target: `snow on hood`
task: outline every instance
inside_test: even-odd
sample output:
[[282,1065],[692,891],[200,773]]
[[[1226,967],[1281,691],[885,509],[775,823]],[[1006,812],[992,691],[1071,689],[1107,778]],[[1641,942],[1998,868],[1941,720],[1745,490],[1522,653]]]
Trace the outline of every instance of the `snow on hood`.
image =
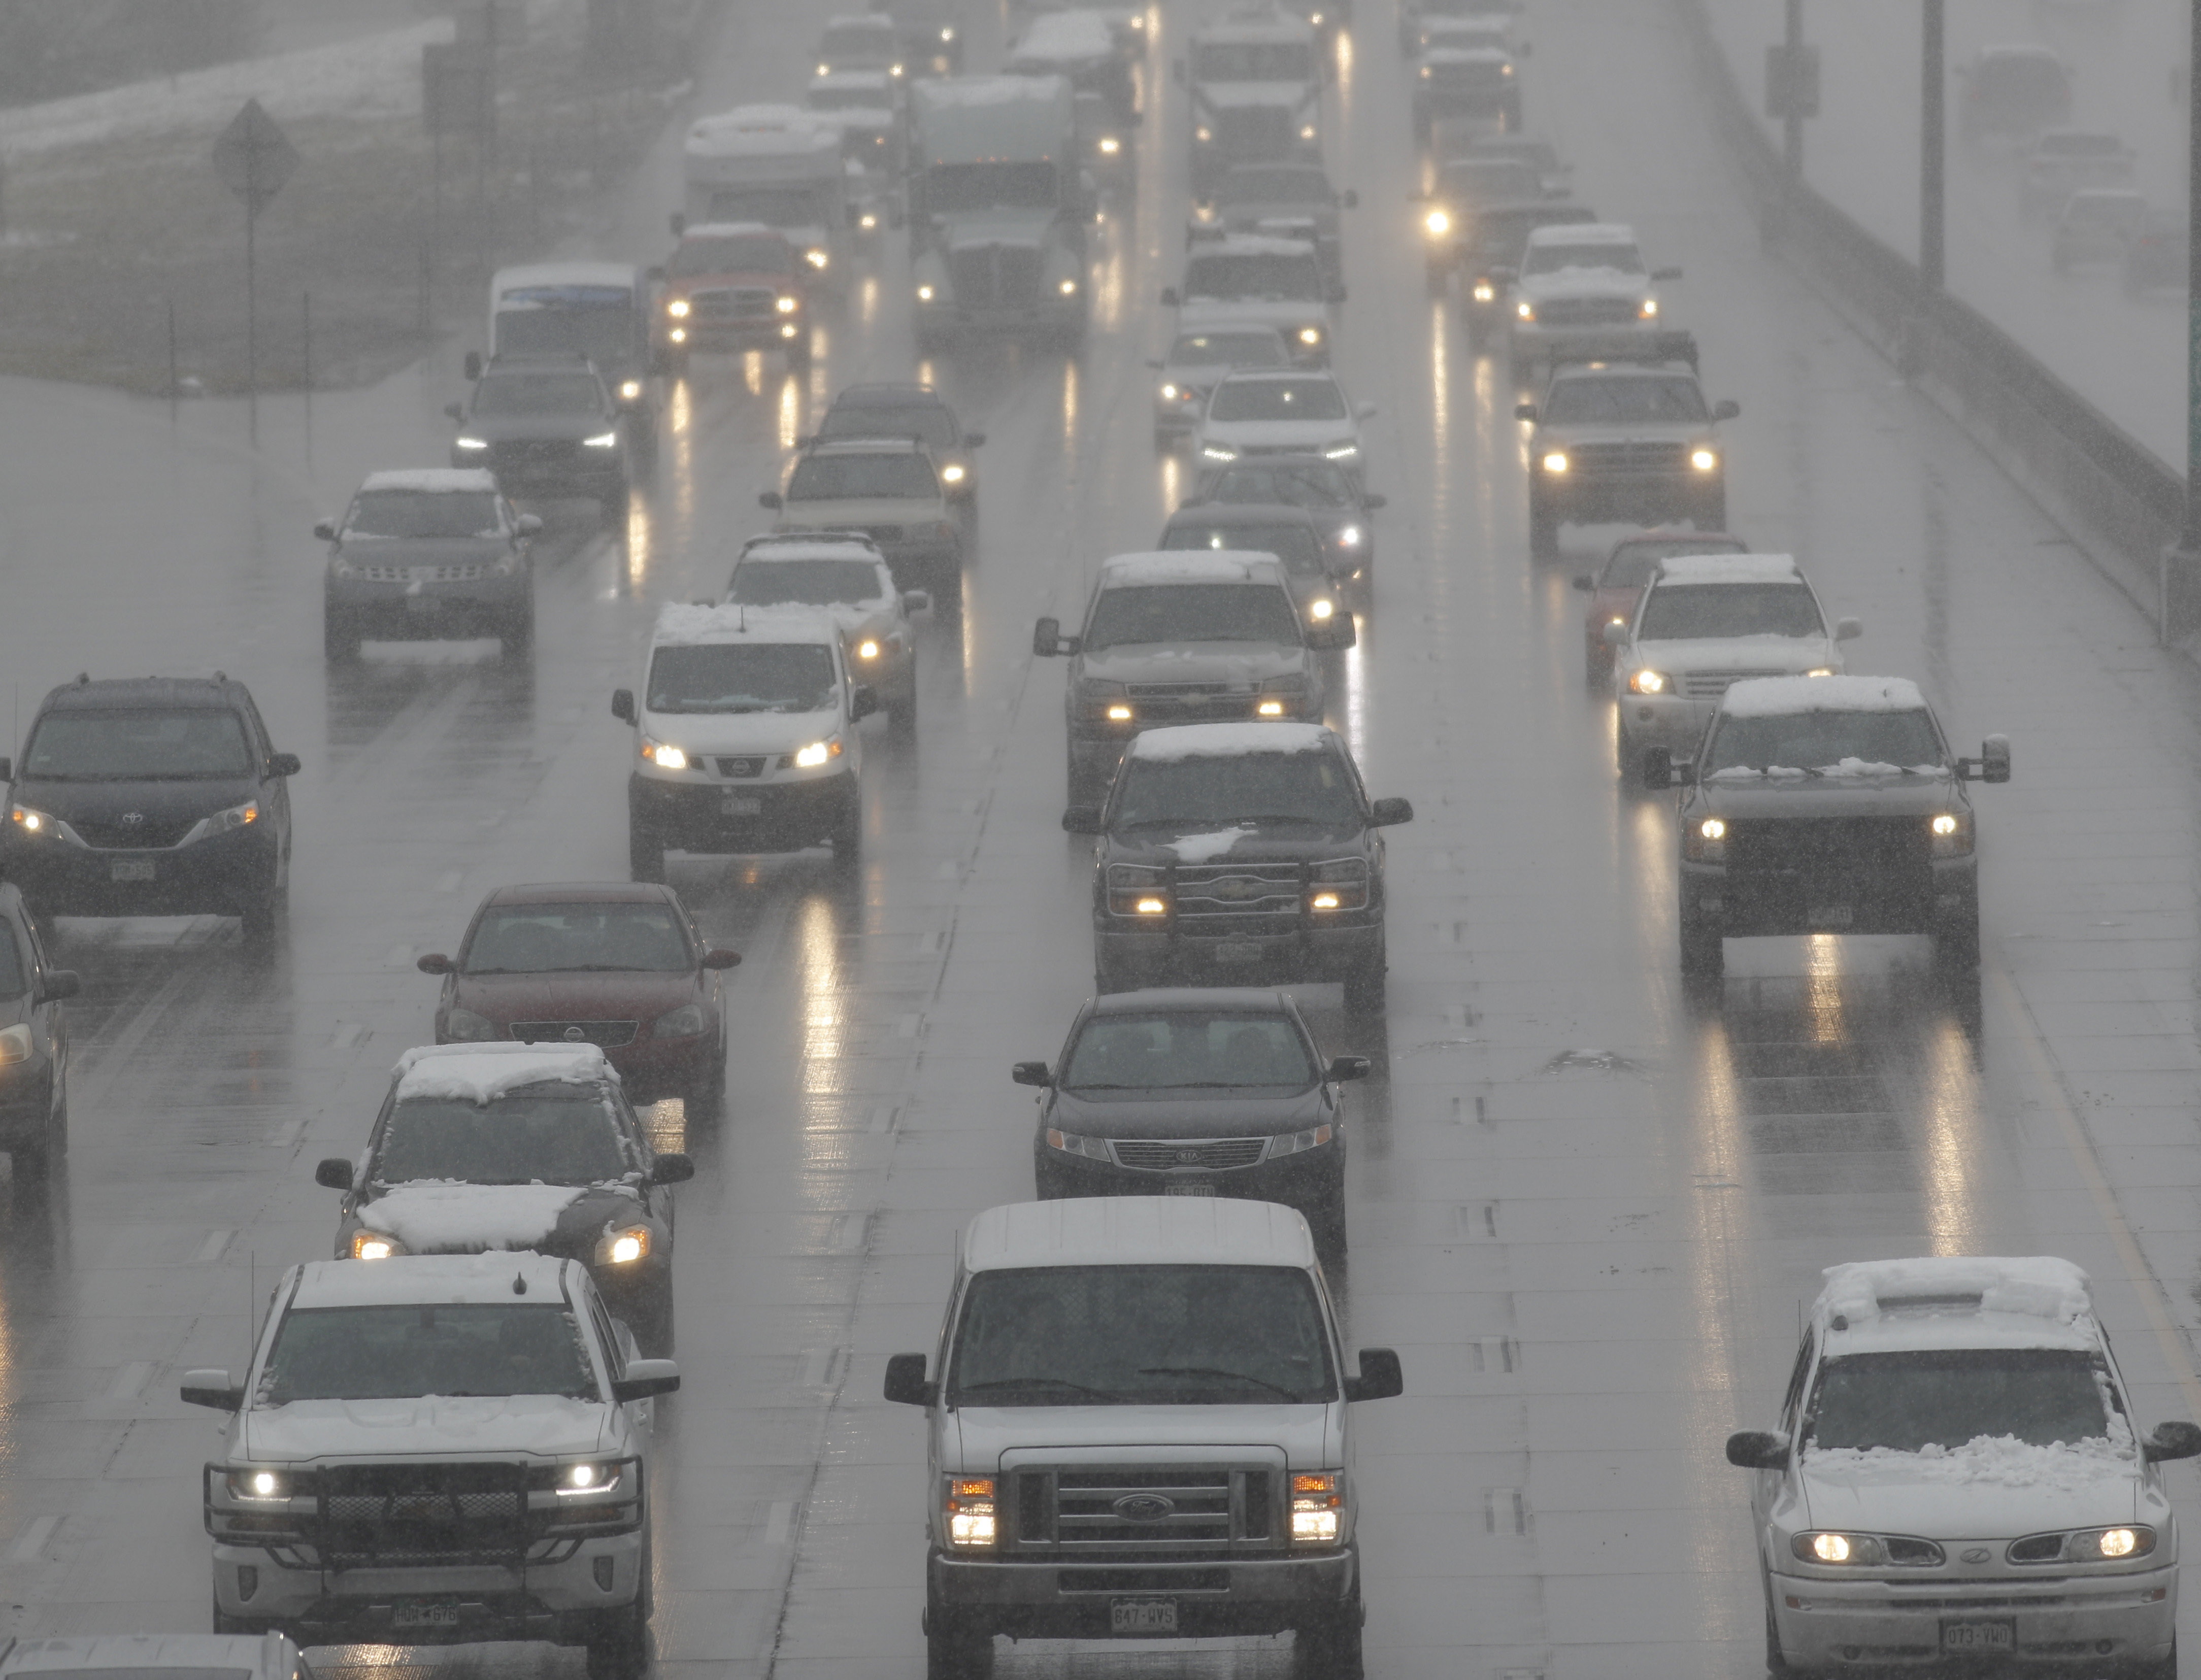
[[[1651,291],[1652,284],[1646,273],[1608,267],[1571,267],[1523,276],[1518,283],[1523,291],[1539,299],[1569,297],[1601,297],[1621,294],[1635,297]],[[1643,323],[1646,329],[1658,328],[1660,323],[1651,321]]]
[[[1823,633],[1804,637],[1769,634],[1670,640],[1640,639],[1633,643],[1636,661],[1671,673],[1698,670],[1718,671],[1740,668],[1787,666],[1793,668],[1794,678],[1817,688],[1834,678],[1803,678],[1804,671],[1822,667],[1831,661],[1832,638]],[[1727,691],[1731,695],[1746,682],[1736,682]]]
[[1932,1446],[1916,1453],[1886,1448],[1806,1448],[1799,1466],[1812,1525],[1878,1530],[1938,1538],[2009,1537],[2059,1528],[2128,1523],[2135,1519],[2142,1481],[2139,1457],[2122,1419],[2111,1416],[2116,1437],[2035,1447],[2013,1437],[1980,1437],[1956,1448]]
[[1247,550],[1164,550],[1114,555],[1101,564],[1104,586],[1247,582],[1257,577],[1256,561],[1275,567],[1275,557],[1264,552]]
[[1251,753],[1293,753],[1321,751],[1331,733],[1324,725],[1278,720],[1271,722],[1220,723],[1173,725],[1144,731],[1134,737],[1127,755],[1144,761],[1176,761],[1201,756],[1236,757]]
[[394,1100],[461,1100],[484,1106],[514,1089],[545,1081],[587,1082],[619,1078],[600,1049],[595,1045],[493,1043],[422,1047],[407,1050],[392,1071],[397,1082]]
[[1710,553],[1668,556],[1658,563],[1658,576],[1662,584],[1673,585],[1749,583],[1793,583],[1801,577],[1791,555]]
[[599,1451],[605,1443],[607,1408],[601,1402],[554,1395],[429,1396],[405,1399],[297,1401],[279,1407],[253,1407],[241,1417],[244,1454],[256,1460],[296,1462],[324,1458],[355,1459],[399,1454],[512,1453],[558,1455]]
[[1946,780],[1951,773],[1947,767],[1936,765],[1901,767],[1882,762],[1870,762],[1851,757],[1830,765],[1809,767],[1768,766],[1762,769],[1746,766],[1732,766],[1708,772],[1702,778],[1705,782],[1725,783],[1764,780],[1805,779],[1815,771],[1818,776],[1850,778],[1921,778]]
[[565,1209],[586,1192],[586,1186],[529,1184],[479,1184],[443,1180],[408,1183],[392,1189],[361,1210],[362,1221],[398,1239],[412,1253],[531,1249],[548,1239]]
[[1915,683],[1900,678],[1845,675],[1818,678],[1787,678],[1746,679],[1730,685],[1724,696],[1724,709],[1729,716],[1781,716],[1811,711],[1872,712],[1922,711],[1927,708],[1923,696]]
[[1164,844],[1176,855],[1180,862],[1189,865],[1207,862],[1229,853],[1239,840],[1255,831],[1250,825],[1241,825],[1226,830],[1182,837]]

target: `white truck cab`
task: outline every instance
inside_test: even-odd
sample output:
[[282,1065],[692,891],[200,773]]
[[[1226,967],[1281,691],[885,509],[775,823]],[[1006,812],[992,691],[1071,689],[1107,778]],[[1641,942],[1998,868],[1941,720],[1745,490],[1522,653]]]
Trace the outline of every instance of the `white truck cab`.
[[1360,1680],[1363,1616],[1350,1403],[1402,1393],[1401,1366],[1391,1349],[1363,1348],[1352,1375],[1309,1225],[1297,1211],[1265,1201],[1130,1195],[1012,1204],[983,1212],[966,1231],[930,1380],[924,1354],[896,1354],[887,1366],[885,1398],[924,1407],[928,1419],[928,1680],[986,1680],[995,1638],[1196,1637],[1294,1631],[1302,1674]]
[[795,245],[819,289],[840,296],[849,284],[854,227],[842,124],[830,115],[789,104],[751,104],[700,119],[690,126],[684,144],[684,207],[673,220],[676,238],[689,222],[757,222],[777,229]]

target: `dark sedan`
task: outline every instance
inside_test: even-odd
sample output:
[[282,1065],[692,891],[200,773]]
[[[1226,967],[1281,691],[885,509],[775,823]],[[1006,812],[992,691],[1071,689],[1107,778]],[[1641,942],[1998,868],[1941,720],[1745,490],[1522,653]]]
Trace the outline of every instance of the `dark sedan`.
[[1326,1062],[1290,994],[1264,989],[1179,989],[1112,994],[1089,1001],[1072,1026],[1058,1063],[1019,1062],[1012,1072],[1017,1083],[1042,1087],[1034,1152],[1037,1195],[1042,1199],[1101,1195],[1227,1196],[1282,1203],[1300,1209],[1325,1241],[1343,1245],[1342,1185],[1347,1132],[1338,1084],[1366,1077],[1368,1060],[1347,1055]]
[[67,1149],[68,1053],[67,1024],[62,1002],[80,989],[77,973],[50,966],[17,888],[0,880],[0,1145],[10,1156],[12,1174],[17,1184],[44,1184],[54,1157]]
[[1181,508],[1167,522],[1155,547],[1160,550],[1249,551],[1273,555],[1282,563],[1292,596],[1305,621],[1319,624],[1345,612],[1344,590],[1351,574],[1349,568],[1333,569],[1330,543],[1325,532],[1306,509],[1288,505],[1219,504],[1195,502]]
[[723,1100],[726,1072],[722,971],[739,965],[737,952],[711,949],[672,889],[647,882],[512,885],[492,891],[478,910],[455,959],[437,952],[418,959],[420,970],[445,978],[435,1018],[438,1043],[508,1041],[594,1044],[603,1050],[636,1103],[679,1095],[690,1119],[716,1114]]
[[1376,543],[1374,514],[1386,505],[1385,496],[1365,490],[1359,478],[1338,462],[1312,454],[1261,457],[1229,463],[1205,475],[1196,493],[1183,502],[1180,510],[1204,506],[1218,511],[1244,506],[1288,506],[1303,509],[1322,530],[1327,547],[1327,567],[1335,579],[1349,579],[1365,591],[1371,584]]

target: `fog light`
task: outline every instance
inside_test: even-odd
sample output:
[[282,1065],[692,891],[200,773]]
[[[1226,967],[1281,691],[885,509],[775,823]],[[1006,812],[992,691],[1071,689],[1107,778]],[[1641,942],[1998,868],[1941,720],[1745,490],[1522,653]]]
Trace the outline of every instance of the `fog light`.
[[1116,703],[1107,707],[1106,714],[1110,722],[1130,722],[1134,716],[1132,708],[1128,704]]
[[1691,457],[1692,465],[1697,471],[1708,472],[1714,470],[1718,465],[1718,457],[1712,449],[1700,448],[1693,452]]
[[935,288],[930,284],[919,285],[916,290],[916,296],[920,302],[931,302],[935,296]]
[[1142,897],[1136,902],[1135,911],[1141,915],[1158,915],[1165,913],[1167,908],[1165,901],[1159,897]]
[[671,342],[677,344],[685,343],[688,335],[685,328],[675,327],[668,334]]
[[1315,895],[1312,900],[1312,908],[1317,910],[1335,910],[1339,906],[1339,899],[1335,892],[1322,892]]
[[1482,303],[1493,303],[1495,298],[1495,287],[1488,281],[1476,282],[1473,288],[1472,295],[1475,301]]
[[[2105,1554],[2121,1555],[2123,1551],[2130,1549],[2132,1537],[2128,1530],[2113,1530],[2103,1536],[2103,1548]],[[1952,814],[1942,814],[1933,817],[1930,826],[1934,835],[1945,837],[1954,834],[1958,827],[1958,819]],[[2110,1542],[2112,1534],[2122,1534],[2125,1544],[2115,1553],[2110,1551]]]
[[616,1560],[610,1555],[601,1555],[592,1560],[592,1574],[599,1589],[607,1593],[613,1590]]

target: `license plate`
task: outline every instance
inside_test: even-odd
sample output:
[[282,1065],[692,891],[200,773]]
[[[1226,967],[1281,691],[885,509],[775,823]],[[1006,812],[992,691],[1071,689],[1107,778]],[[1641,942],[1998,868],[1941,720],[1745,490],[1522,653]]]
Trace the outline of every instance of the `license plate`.
[[460,1607],[456,1603],[408,1601],[400,1601],[393,1608],[392,1626],[400,1629],[455,1629],[460,1624]]
[[731,817],[754,817],[761,814],[762,802],[760,796],[728,796],[722,800],[721,814]]
[[421,616],[434,615],[442,610],[443,603],[441,597],[422,596],[407,596],[406,604],[408,614]]
[[2006,1620],[1942,1622],[1941,1626],[1941,1647],[1944,1651],[1956,1653],[1977,1652],[2005,1652],[2014,1650],[2014,1622]]
[[1112,1632],[1121,1635],[1174,1634],[1177,1630],[1177,1607],[1173,1600],[1121,1601],[1112,1603]]
[[1263,948],[1259,941],[1218,941],[1215,949],[1215,960],[1220,963],[1241,963],[1259,961],[1263,955]]
[[1170,1184],[1164,1186],[1165,1195],[1176,1196],[1212,1197],[1215,1193],[1214,1187],[1209,1184],[1194,1182]]
[[115,882],[151,882],[156,878],[156,867],[154,860],[115,860],[110,863],[110,879]]

